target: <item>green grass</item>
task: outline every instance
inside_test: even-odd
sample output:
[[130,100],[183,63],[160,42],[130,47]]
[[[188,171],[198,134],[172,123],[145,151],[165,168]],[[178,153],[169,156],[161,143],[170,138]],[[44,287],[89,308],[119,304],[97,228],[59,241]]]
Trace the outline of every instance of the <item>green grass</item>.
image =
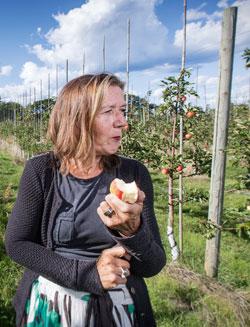
[[21,268],[10,260],[5,254],[4,239],[4,232],[7,224],[8,216],[11,211],[16,195],[17,190],[21,173],[23,169],[23,165],[14,161],[15,160],[0,152],[0,283],[1,287],[0,298],[0,326],[14,326],[14,314],[11,302],[14,293],[21,274]]
[[[189,179],[185,179],[185,200],[189,200],[190,195],[194,196],[196,200],[184,202],[184,227],[183,258],[179,265],[185,271],[195,272],[199,277],[200,282],[192,280],[188,282],[165,267],[161,273],[154,277],[146,280],[157,322],[159,327],[172,327],[185,326],[189,327],[212,326],[234,327],[243,326],[240,321],[237,306],[221,291],[204,291],[203,286],[212,282],[203,279],[204,273],[204,257],[206,240],[200,228],[201,222],[207,219],[209,187],[209,178],[203,176]],[[11,210],[16,194],[20,177],[23,167],[22,163],[17,163],[6,154],[0,153],[0,260],[0,282],[1,286],[0,299],[0,326],[14,326],[14,314],[10,304],[22,269],[12,262],[5,254],[3,239],[8,215]],[[235,289],[236,296],[238,290],[246,293],[250,298],[250,243],[248,239],[241,238],[235,233],[223,231],[221,240],[220,263],[218,280],[221,284]],[[168,263],[172,262],[166,236],[167,210],[167,177],[157,172],[152,172],[155,194],[155,209],[164,246],[167,251]],[[236,169],[229,164],[227,168],[227,177],[225,185],[225,219],[234,219],[234,209],[237,215],[238,209],[245,214],[246,200],[250,198],[250,194],[245,190],[241,193],[227,191],[232,189],[237,183],[237,177],[241,172],[240,167]],[[178,213],[176,208],[175,236],[178,235]],[[235,293],[231,290],[228,294],[232,297]]]
[[[146,281],[159,327],[171,326],[234,326],[242,326],[238,316],[235,312],[235,306],[228,302],[226,298],[217,294],[212,295],[206,293],[202,294],[200,286],[192,283],[188,284],[183,283],[177,276],[170,276],[168,270],[163,270],[159,275]],[[218,275],[218,281],[228,287],[232,287],[241,291],[248,292],[248,299],[250,292],[250,244],[249,240],[241,238],[235,233],[223,231],[221,241],[219,274]],[[206,239],[200,232],[199,226],[201,221],[206,220],[208,215],[208,200],[186,201],[183,210],[184,229],[183,242],[183,257],[181,266],[191,270],[199,274],[204,274],[204,259]],[[155,193],[155,207],[162,238],[167,253],[168,261],[172,261],[166,237],[167,209],[167,194],[166,196],[167,182],[166,177],[155,172],[151,172]],[[184,201],[195,190],[202,195],[209,194],[209,178],[203,176],[193,178],[185,179],[184,184],[185,191],[184,196]],[[225,192],[224,206],[230,213],[230,210],[245,210],[247,201],[250,197],[250,191],[244,190],[243,194],[227,192]],[[229,163],[227,167],[227,173],[228,179],[226,179],[225,190],[231,190],[237,183],[237,177],[240,172],[239,168],[235,169]],[[178,241],[178,212],[176,207],[175,214],[176,218],[175,229],[175,234]],[[250,313],[248,310],[248,323],[250,323]]]

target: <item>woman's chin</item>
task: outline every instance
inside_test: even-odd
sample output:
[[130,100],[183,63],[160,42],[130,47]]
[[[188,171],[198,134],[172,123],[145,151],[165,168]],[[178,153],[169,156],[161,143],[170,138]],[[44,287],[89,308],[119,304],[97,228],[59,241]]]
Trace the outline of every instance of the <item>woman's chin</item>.
[[119,148],[115,148],[117,149],[111,149],[100,152],[97,153],[97,156],[107,156],[116,154],[118,152]]

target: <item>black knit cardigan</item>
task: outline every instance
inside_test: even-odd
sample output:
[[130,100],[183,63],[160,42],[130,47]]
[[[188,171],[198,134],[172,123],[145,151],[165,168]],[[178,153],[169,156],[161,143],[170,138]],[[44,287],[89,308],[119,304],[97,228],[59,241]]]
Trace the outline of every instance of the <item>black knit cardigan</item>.
[[[58,254],[53,251],[52,232],[55,215],[61,203],[62,199],[58,196],[54,182],[55,169],[59,168],[52,151],[34,157],[27,161],[20,182],[17,198],[8,222],[5,238],[5,242],[7,254],[15,261],[26,268],[13,301],[16,312],[16,325],[20,327],[25,307],[26,301],[30,294],[32,282],[40,275],[65,287],[80,291],[85,291],[102,296],[105,292],[101,284],[96,265],[96,259],[88,260],[69,259]],[[128,279],[127,285],[135,304],[140,326],[156,326],[146,286],[143,278],[152,276],[160,272],[166,262],[166,256],[161,241],[153,207],[153,191],[151,179],[146,167],[137,161],[129,158],[120,157],[120,164],[115,170],[115,176],[122,179],[126,182],[136,181],[137,185],[145,192],[146,196],[141,216],[142,222],[139,230],[133,237],[127,238],[117,237],[110,232],[115,241],[123,246],[127,251],[133,255],[131,259],[131,275]]]

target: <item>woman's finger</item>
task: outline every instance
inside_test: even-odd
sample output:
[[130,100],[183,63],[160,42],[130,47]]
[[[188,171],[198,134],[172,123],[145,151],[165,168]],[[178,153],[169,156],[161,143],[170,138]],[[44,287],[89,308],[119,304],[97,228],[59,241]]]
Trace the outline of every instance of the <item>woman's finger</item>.
[[139,190],[138,200],[134,204],[130,204],[123,201],[113,194],[109,194],[105,197],[105,201],[107,202],[110,207],[112,207],[115,212],[120,215],[122,213],[126,213],[137,214],[141,212],[143,207],[143,202],[145,198],[145,196],[144,192]]
[[114,209],[105,201],[104,201],[100,203],[100,207],[103,212],[104,215],[110,218],[114,215],[116,214]]
[[139,189],[138,196],[138,198],[136,202],[138,204],[143,204],[143,203],[145,199],[145,193]]

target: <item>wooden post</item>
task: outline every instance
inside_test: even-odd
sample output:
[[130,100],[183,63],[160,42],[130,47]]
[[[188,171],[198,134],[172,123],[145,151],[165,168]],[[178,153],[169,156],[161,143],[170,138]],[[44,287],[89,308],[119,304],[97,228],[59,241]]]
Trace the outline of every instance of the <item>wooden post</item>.
[[[210,188],[210,193],[208,219],[217,224],[217,225],[221,225],[221,218],[223,210],[224,191],[226,156],[226,150],[228,131],[228,125],[230,105],[232,74],[234,49],[236,25],[237,13],[237,7],[232,7],[224,10],[222,26],[222,33],[220,55],[220,71],[218,95],[218,102],[215,114],[214,130],[213,151],[212,170]],[[216,230],[216,236],[206,242],[205,265],[205,272],[210,277],[216,277],[218,273],[220,242],[220,230]]]

